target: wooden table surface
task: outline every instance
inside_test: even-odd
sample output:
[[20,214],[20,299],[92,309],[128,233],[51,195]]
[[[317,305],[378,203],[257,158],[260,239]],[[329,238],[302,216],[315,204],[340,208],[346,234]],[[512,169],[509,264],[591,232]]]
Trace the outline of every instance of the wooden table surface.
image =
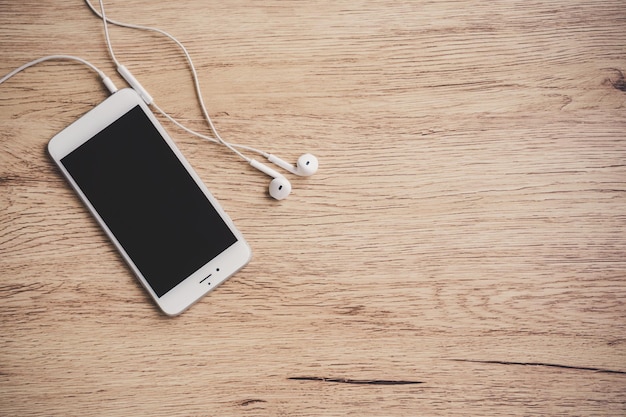
[[[178,318],[168,318],[157,309],[46,155],[47,140],[108,96],[92,71],[74,62],[48,62],[26,70],[0,86],[0,410],[1,416],[433,416],[626,415],[626,4],[622,1],[334,1],[187,1],[107,0],[109,18],[166,29],[184,42],[197,66],[205,101],[219,131],[226,140],[259,147],[294,162],[304,151],[318,155],[321,170],[311,178],[290,177],[295,191],[280,203],[267,196],[268,179],[220,146],[194,138],[162,119],[175,141],[251,244],[255,257],[247,267]],[[0,0],[0,74],[6,73],[31,59],[54,53],[74,54],[93,62],[122,86],[105,47],[101,21],[79,0]],[[117,58],[134,72],[163,108],[197,130],[206,132],[183,55],[170,41],[153,33],[110,27]]]

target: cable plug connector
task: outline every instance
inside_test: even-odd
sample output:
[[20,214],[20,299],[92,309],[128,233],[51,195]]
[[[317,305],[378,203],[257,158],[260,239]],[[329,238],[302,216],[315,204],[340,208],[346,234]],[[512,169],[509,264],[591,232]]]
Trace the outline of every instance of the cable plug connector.
[[109,77],[102,74],[101,79],[103,83],[110,93],[113,94],[118,91],[118,89],[114,83]]

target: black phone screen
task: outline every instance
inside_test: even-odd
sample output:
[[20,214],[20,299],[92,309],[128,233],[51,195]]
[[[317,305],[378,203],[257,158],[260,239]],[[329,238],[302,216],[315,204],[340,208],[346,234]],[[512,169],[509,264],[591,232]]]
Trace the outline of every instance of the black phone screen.
[[161,297],[190,275],[236,242],[236,237],[142,109],[138,105],[63,158],[61,162],[157,295]]

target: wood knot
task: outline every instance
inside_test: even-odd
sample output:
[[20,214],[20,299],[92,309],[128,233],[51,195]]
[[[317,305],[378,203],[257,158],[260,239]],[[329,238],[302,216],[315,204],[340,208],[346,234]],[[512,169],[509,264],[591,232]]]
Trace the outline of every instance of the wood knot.
[[624,75],[622,71],[616,68],[611,68],[609,69],[614,72],[614,76],[606,78],[604,84],[610,84],[614,88],[622,92],[626,92],[626,81]]

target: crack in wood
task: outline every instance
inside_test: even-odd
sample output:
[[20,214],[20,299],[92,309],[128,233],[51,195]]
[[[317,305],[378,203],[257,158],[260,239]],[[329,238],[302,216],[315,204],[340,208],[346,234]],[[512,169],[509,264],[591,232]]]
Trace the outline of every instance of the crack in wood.
[[244,407],[248,406],[252,404],[259,403],[266,403],[267,401],[259,399],[247,399],[249,400],[245,400],[238,404],[243,407]]
[[564,369],[586,371],[601,373],[616,374],[626,375],[626,371],[615,370],[602,368],[577,366],[537,362],[521,362],[509,361],[487,360],[452,359],[450,361],[462,362],[486,364],[508,365],[521,366],[527,366],[548,367]]
[[421,381],[405,380],[380,380],[376,379],[370,380],[366,380],[343,378],[337,378],[315,377],[304,376],[302,377],[291,377],[287,380],[300,381],[316,381],[336,383],[340,383],[362,385],[409,385],[422,384],[425,383]]

